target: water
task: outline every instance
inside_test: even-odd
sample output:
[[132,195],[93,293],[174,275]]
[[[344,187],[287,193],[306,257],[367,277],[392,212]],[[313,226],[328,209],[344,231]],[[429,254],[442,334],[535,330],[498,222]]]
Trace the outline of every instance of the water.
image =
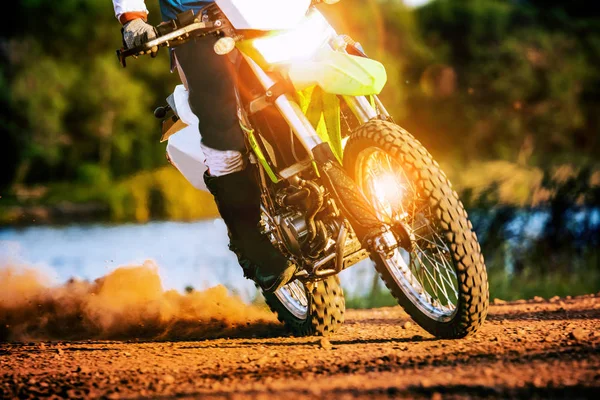
[[[145,224],[106,225],[100,224],[74,224],[60,227],[48,226],[0,229],[0,266],[8,264],[14,265],[33,266],[45,273],[53,285],[63,283],[72,278],[94,280],[121,266],[138,265],[150,260],[157,264],[164,288],[182,291],[188,284],[199,290],[221,284],[240,295],[244,300],[249,301],[257,294],[252,282],[244,278],[236,257],[227,248],[228,241],[226,227],[221,219],[216,219],[189,223],[173,222],[152,222]],[[339,275],[347,292],[353,294],[368,291],[374,273],[369,261],[364,261]]]
[[[224,285],[247,301],[251,301],[256,295],[256,290],[252,282],[244,278],[235,256],[227,247],[228,240],[226,228],[221,218],[190,223],[174,222],[152,222],[145,224],[108,225],[102,224],[73,224],[66,226],[38,226],[23,228],[0,228],[0,267],[7,264],[12,265],[33,266],[45,272],[51,284],[61,284],[73,277],[88,280],[94,280],[121,266],[139,265],[150,259],[156,264],[165,289],[175,289],[181,292],[188,285],[200,290],[220,284]],[[547,211],[523,212],[517,213],[505,226],[510,236],[502,250],[506,252],[507,270],[512,271],[511,256],[513,249],[542,234],[549,217]],[[374,271],[368,259],[339,274],[347,295],[359,295],[368,293],[371,288]],[[573,213],[570,219],[574,235],[584,223],[595,228],[600,224],[600,209],[588,209]],[[472,213],[480,238],[485,241],[490,213]]]

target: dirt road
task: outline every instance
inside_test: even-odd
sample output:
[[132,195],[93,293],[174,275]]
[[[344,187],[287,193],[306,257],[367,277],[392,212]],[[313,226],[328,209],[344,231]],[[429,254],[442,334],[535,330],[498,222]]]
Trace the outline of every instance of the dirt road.
[[80,397],[134,398],[179,397],[200,397],[208,399],[283,398],[378,398],[409,397],[413,398],[516,397],[600,398],[600,294],[568,299],[555,299],[493,305],[486,324],[475,336],[458,341],[436,340],[417,327],[399,307],[347,312],[347,321],[340,333],[328,339],[288,337],[275,323],[268,329],[232,331],[233,338],[198,341],[107,341],[39,342],[0,344],[0,397],[35,397],[51,395]]

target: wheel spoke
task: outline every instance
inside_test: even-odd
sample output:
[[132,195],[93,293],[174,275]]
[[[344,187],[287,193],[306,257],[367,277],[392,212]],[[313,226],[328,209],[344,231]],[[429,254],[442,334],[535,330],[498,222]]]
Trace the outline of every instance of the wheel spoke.
[[[440,281],[436,280],[435,276],[428,270],[426,266],[423,268],[425,272],[425,275],[429,277],[428,279],[430,283],[430,284],[435,291],[436,297],[438,293],[438,290],[443,293],[447,300],[449,301],[449,299],[444,283],[443,285],[443,280]],[[422,255],[434,265],[435,265],[435,261],[434,263],[428,256],[421,252]],[[429,278],[433,279],[433,284]],[[435,266],[432,268],[435,270]]]
[[[428,239],[418,234],[413,231],[413,235],[418,239],[422,241],[426,242],[439,249],[440,247],[440,245],[439,244]],[[445,247],[441,249],[445,251]]]
[[[433,268],[437,270],[438,263],[437,263],[431,258],[425,254],[425,252],[417,246],[417,250],[431,263]],[[441,279],[439,281],[444,288],[445,290],[445,287],[444,282],[448,283],[452,288],[453,285],[451,281],[451,280],[446,279],[446,277],[440,273],[440,275]],[[445,263],[444,265],[444,269],[447,269]],[[447,296],[447,291],[446,293],[444,289],[444,291]]]
[[414,234],[417,238],[426,242],[436,247],[438,257],[441,259],[442,264],[443,264],[447,279],[444,278],[449,285],[456,294],[455,284],[452,282],[453,280],[450,274],[451,273],[456,280],[455,270],[449,265],[449,261],[446,256],[443,252],[447,252],[447,247],[445,246],[441,247],[438,243],[433,242],[419,235]]
[[398,249],[393,258],[384,260],[395,279],[415,304],[438,318],[443,320],[455,311],[458,298],[458,282],[452,259],[448,257],[451,253],[446,242],[438,231],[437,218],[428,199],[420,193],[414,180],[408,178],[407,173],[394,158],[378,147],[372,147],[363,151],[357,162],[357,182],[371,201],[378,216],[383,221],[402,221],[413,241],[413,249],[409,254],[408,264],[398,258],[406,254]]
[[[438,253],[445,265],[444,269],[448,278],[448,282],[452,282],[450,284],[450,288],[452,289],[454,296],[455,294],[456,299],[458,299],[458,292],[456,288],[456,284],[453,282],[457,282],[457,279],[454,271],[451,267],[451,265],[448,265],[448,261],[446,257],[438,251]],[[451,270],[454,275],[454,281],[450,275]]]
[[[434,261],[432,257],[437,258],[435,255],[428,256],[423,249],[419,247],[419,250],[424,257],[431,263],[433,270],[433,276],[429,275],[437,284],[438,281],[441,285],[439,288],[445,296],[449,304],[451,303],[445,283],[447,283],[454,295],[458,298],[456,286],[452,281],[448,270],[451,270],[454,275],[454,271],[448,263],[448,261],[441,251],[447,252],[448,250],[447,246],[443,242],[435,230],[430,227],[428,223],[415,228],[413,226],[413,234],[415,238],[432,246],[437,251],[437,255],[441,259],[441,263],[445,271],[439,271],[440,267],[439,262]],[[441,244],[427,238],[414,232],[423,228],[429,226],[428,233],[433,234],[434,237],[440,240]]]
[[[413,232],[413,233],[417,239],[423,240],[433,246],[437,251],[437,253],[441,259],[442,266],[445,271],[439,271],[440,267],[440,263],[435,261],[432,257],[436,257],[432,255],[428,256],[424,250],[417,246],[419,253],[431,264],[433,271],[433,275],[421,261],[422,269],[424,269],[429,283],[437,296],[438,294],[438,289],[443,293],[449,305],[452,303],[448,294],[446,284],[450,287],[454,295],[458,297],[455,285],[448,273],[449,268],[454,273],[453,269],[448,265],[447,261],[440,250],[447,251],[447,245],[440,246],[440,244],[432,241],[418,234]],[[430,277],[437,285],[432,284]],[[421,274],[421,280],[423,283],[423,274]],[[436,232],[430,229],[434,233]]]
[[[415,274],[411,274],[411,280],[415,278],[418,284],[418,287],[415,286],[413,280],[412,283],[413,287],[423,292],[425,292],[425,288],[423,286],[424,282],[425,284],[424,274],[422,270],[423,269],[422,264],[420,258],[416,257],[411,257],[411,265],[414,265],[415,267],[410,269],[415,270]],[[416,266],[416,262],[413,261],[417,259],[419,260],[419,264],[420,265]]]
[[[444,261],[446,272],[451,273],[453,277],[457,280],[456,272],[454,270],[448,263],[452,264],[446,257],[451,253],[448,247],[440,236],[433,228],[430,232],[440,242],[436,243],[429,240],[415,233],[413,234],[418,238],[426,241],[431,244],[435,246],[437,250],[439,255]],[[453,279],[448,275],[451,281]]]
[[[445,251],[443,252],[449,255],[450,254],[450,250],[446,244],[444,242],[437,232],[433,231],[433,234],[440,240],[443,245],[443,247],[441,250]],[[454,279],[458,280],[455,270],[449,266],[450,267],[446,269],[450,272],[451,272]],[[444,258],[445,260],[451,264],[451,261],[447,260],[445,256]],[[439,251],[439,247],[438,245],[438,249]]]

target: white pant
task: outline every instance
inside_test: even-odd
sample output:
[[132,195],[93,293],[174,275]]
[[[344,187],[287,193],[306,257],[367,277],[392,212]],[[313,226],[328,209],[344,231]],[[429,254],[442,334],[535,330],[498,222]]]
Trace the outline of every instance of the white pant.
[[201,137],[198,127],[198,118],[192,111],[188,102],[188,92],[183,85],[178,85],[174,91],[175,106],[179,118],[188,126],[168,138],[167,152],[171,163],[198,189],[207,190],[203,180],[203,174],[208,169],[211,176],[221,176],[243,170],[246,165],[245,157],[238,151],[225,151],[213,149],[202,144]]

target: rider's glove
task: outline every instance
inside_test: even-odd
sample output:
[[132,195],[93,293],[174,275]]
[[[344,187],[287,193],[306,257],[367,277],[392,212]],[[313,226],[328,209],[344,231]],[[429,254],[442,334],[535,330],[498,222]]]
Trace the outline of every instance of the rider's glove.
[[[143,44],[157,37],[157,33],[155,28],[140,18],[136,18],[124,24],[122,33],[125,46],[129,49]],[[155,56],[158,49],[157,45],[149,51],[152,56]]]

